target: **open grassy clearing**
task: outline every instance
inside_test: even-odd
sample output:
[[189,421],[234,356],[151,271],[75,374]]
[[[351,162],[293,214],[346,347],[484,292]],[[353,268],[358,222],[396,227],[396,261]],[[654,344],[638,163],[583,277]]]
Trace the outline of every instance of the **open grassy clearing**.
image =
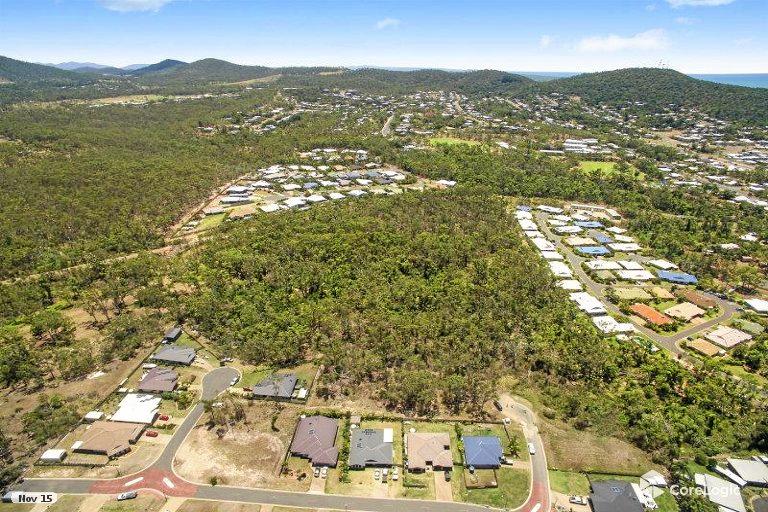
[[579,431],[564,425],[557,426],[549,422],[541,427],[541,433],[547,455],[550,468],[561,470],[599,473],[639,475],[653,468],[660,468],[651,461],[648,454],[626,442],[616,438],[600,436],[590,432]]
[[195,231],[201,231],[213,228],[219,226],[225,219],[228,213],[221,213],[219,214],[209,215],[205,217],[201,220],[199,225],[195,229]]
[[498,487],[485,489],[467,489],[462,486],[462,501],[506,509],[515,508],[523,504],[529,493],[530,477],[528,471],[511,468],[503,467],[496,471]]
[[[588,173],[599,172],[604,177],[609,177],[613,175],[617,172],[617,167],[615,162],[591,161],[580,161],[578,164],[578,169],[583,172]],[[630,169],[632,176],[638,179],[644,179],[644,174],[637,171],[634,167],[630,167]]]
[[451,137],[436,137],[428,140],[431,145],[459,145],[457,144],[471,145],[473,146],[482,144],[480,142],[472,140],[455,138]]

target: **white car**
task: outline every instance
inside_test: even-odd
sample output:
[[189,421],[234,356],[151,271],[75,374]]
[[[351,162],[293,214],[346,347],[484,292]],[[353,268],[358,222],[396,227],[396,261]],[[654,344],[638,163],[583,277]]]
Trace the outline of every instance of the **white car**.
[[529,454],[534,455],[536,454],[536,449],[533,443],[528,443],[528,448]]
[[374,472],[374,478],[375,480],[379,480],[380,478],[380,470],[378,469],[377,468]]
[[130,491],[119,494],[116,499],[117,501],[121,501],[128,500],[136,498],[138,494],[137,493],[136,491]]
[[325,467],[325,466],[320,469],[320,475],[322,478],[326,478],[328,473],[328,467]]
[[570,496],[569,498],[569,502],[573,504],[582,505],[586,505],[587,501],[586,497],[580,496]]

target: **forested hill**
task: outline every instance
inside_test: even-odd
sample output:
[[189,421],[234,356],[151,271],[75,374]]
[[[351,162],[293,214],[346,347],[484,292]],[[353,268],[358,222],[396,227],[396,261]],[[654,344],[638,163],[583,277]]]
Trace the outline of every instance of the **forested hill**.
[[165,59],[163,61],[136,69],[131,71],[132,74],[137,75],[142,75],[159,72],[167,71],[178,67],[187,66],[188,64],[182,61],[170,59]]
[[630,68],[612,71],[584,74],[537,84],[526,91],[576,95],[593,104],[604,103],[612,104],[631,102],[643,102],[648,109],[655,111],[670,104],[696,108],[719,118],[763,124],[768,123],[768,89],[745,87],[721,84],[695,79],[674,70],[651,68]]
[[28,82],[49,81],[61,83],[71,82],[69,83],[81,82],[85,79],[87,79],[87,75],[80,74],[72,71],[64,70],[49,66],[21,61],[6,57],[0,56],[0,83],[5,82]]
[[484,70],[460,72],[436,70],[394,71],[379,69],[361,69],[353,71],[348,71],[335,77],[331,76],[326,78],[338,80],[343,83],[357,84],[361,88],[373,87],[377,84],[385,84],[410,89],[444,89],[472,93],[485,93],[505,91],[517,89],[534,81],[523,76],[495,70]]

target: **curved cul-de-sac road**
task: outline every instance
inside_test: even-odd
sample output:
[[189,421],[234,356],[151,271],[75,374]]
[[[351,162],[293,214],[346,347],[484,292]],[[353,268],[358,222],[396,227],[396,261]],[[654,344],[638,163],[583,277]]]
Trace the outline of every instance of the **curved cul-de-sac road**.
[[[268,489],[205,485],[192,483],[178,476],[173,470],[173,460],[177,451],[204,412],[204,405],[198,402],[178,428],[160,456],[147,468],[131,475],[115,479],[43,479],[31,478],[24,481],[19,489],[30,492],[46,491],[64,494],[114,494],[134,490],[147,490],[161,493],[165,495],[225,502],[239,502],[325,509],[385,512],[419,511],[424,512],[476,512],[488,510],[488,507],[465,503],[402,499],[375,498],[282,491]],[[549,487],[546,460],[532,412],[523,406],[515,403],[511,397],[505,396],[501,399],[503,409],[502,414],[521,423],[527,441],[536,445],[536,454],[531,457],[531,471],[532,479],[529,499],[515,512],[548,512],[550,505]],[[223,367],[212,370],[203,378],[202,399],[213,399],[226,389],[231,381],[239,373],[231,368]]]

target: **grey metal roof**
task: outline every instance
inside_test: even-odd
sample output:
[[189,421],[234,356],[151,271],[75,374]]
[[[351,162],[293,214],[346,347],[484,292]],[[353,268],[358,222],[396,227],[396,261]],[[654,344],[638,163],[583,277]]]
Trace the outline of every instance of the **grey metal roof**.
[[175,326],[167,331],[164,335],[164,340],[167,340],[174,341],[179,338],[182,332],[182,330],[180,326]]
[[349,466],[354,467],[381,466],[390,466],[393,462],[393,442],[385,442],[384,429],[356,429],[352,431],[350,445]]
[[150,358],[152,359],[169,363],[190,365],[195,357],[195,350],[190,347],[185,347],[174,345],[168,345],[163,347],[155,354]]
[[595,482],[591,483],[592,491],[590,498],[594,512],[644,512],[644,508],[638,499],[629,482],[614,480],[606,480],[608,481]]
[[313,465],[319,465],[335,467],[338,459],[338,449],[335,445],[335,440],[338,429],[338,421],[324,416],[309,416],[301,419],[296,429],[290,450],[292,454],[309,459]]
[[145,376],[140,381],[138,385],[138,390],[146,392],[157,392],[172,391],[176,386],[178,379],[178,373],[170,368],[156,367],[149,370]]
[[266,378],[254,385],[252,389],[253,395],[258,397],[281,398],[291,398],[297,383],[297,375],[292,374],[276,374]]

